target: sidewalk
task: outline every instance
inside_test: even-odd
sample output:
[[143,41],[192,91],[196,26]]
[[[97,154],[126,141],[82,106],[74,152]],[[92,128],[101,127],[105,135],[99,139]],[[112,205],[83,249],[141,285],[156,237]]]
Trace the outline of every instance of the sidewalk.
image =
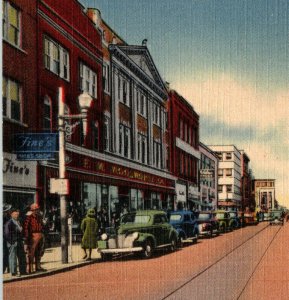
[[61,259],[61,247],[47,248],[41,260],[41,267],[47,270],[46,272],[37,272],[32,274],[26,275],[19,277],[12,276],[7,273],[3,274],[3,282],[9,282],[22,280],[50,275],[86,265],[98,262],[101,258],[99,254],[96,249],[93,249],[92,254],[92,261],[87,261],[82,259],[84,255],[83,251],[81,248],[80,244],[72,245],[72,261],[67,264],[62,264]]

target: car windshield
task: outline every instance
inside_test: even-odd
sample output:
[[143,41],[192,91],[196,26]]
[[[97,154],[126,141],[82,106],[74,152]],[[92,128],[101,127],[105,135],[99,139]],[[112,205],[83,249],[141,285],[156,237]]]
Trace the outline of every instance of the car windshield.
[[211,215],[207,213],[200,213],[198,217],[198,219],[203,220],[209,220],[211,217]]
[[148,215],[141,215],[131,214],[127,214],[122,217],[121,222],[123,224],[147,224],[149,222],[150,218],[150,216]]
[[231,211],[230,216],[231,217],[236,217],[238,215],[236,213],[232,213]]
[[174,214],[170,215],[170,221],[180,221],[182,216],[179,214]]

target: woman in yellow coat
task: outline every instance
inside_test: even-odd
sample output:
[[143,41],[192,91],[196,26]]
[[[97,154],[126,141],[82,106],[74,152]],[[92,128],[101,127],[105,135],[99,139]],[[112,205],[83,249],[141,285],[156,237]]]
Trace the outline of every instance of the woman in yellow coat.
[[[81,245],[84,251],[85,255],[84,255],[83,259],[91,260],[91,255],[92,249],[98,248],[97,247],[97,232],[98,228],[96,219],[95,218],[95,210],[93,209],[89,209],[85,218],[82,220],[81,227],[83,234]],[[86,250],[89,249],[89,255],[87,259],[87,254]]]

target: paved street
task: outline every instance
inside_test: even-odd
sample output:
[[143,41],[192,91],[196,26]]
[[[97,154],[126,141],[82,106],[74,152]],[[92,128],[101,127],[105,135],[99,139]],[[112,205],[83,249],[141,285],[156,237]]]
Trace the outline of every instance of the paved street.
[[212,239],[200,239],[197,245],[191,245],[173,253],[160,254],[149,260],[143,260],[130,257],[114,260],[110,262],[102,262],[87,266],[67,272],[46,277],[11,283],[4,283],[4,299],[56,299],[161,299],[165,298],[172,299],[239,299],[287,299],[289,285],[288,270],[289,263],[288,254],[289,223],[282,227],[267,227],[267,223],[262,223],[257,226],[246,227]]

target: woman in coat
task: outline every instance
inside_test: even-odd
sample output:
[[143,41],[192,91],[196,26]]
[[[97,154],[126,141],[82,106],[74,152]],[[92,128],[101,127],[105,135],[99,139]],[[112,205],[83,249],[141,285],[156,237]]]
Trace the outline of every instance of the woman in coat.
[[[98,248],[97,247],[97,237],[98,227],[97,222],[95,218],[95,210],[93,209],[89,209],[86,216],[82,221],[81,225],[81,229],[83,233],[82,241],[81,245],[83,249],[85,254],[83,258],[84,259],[91,260],[91,255],[92,249]],[[87,259],[87,254],[86,250],[89,249],[89,255]]]

